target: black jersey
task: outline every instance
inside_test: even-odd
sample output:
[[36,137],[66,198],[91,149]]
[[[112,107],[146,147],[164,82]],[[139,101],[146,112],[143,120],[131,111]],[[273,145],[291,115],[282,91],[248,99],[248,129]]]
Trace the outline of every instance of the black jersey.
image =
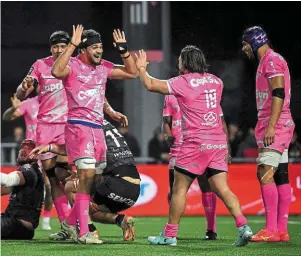
[[9,204],[5,212],[6,213],[13,217],[27,221],[32,223],[35,229],[39,224],[39,220],[43,203],[44,197],[44,182],[42,172],[37,164],[25,164],[20,167],[18,171],[22,172],[25,179],[25,185],[16,186],[12,187],[11,194],[9,200]]
[[104,171],[104,174],[110,172],[117,167],[125,165],[131,166],[135,166],[135,163],[133,155],[126,142],[124,138],[112,124],[105,120],[104,119],[103,126],[107,147],[107,166]]

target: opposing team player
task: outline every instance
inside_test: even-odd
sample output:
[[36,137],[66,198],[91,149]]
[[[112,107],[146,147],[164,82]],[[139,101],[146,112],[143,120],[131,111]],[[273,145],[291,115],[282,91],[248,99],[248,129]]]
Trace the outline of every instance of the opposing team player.
[[[74,163],[77,167],[79,179],[75,201],[70,214],[66,220],[62,223],[63,228],[68,231],[72,239],[80,243],[102,243],[102,241],[96,238],[93,233],[89,232],[88,225],[88,212],[89,208],[91,187],[94,179],[95,173],[104,169],[106,158],[106,148],[104,136],[102,128],[104,98],[107,78],[116,79],[136,78],[138,72],[134,61],[128,50],[124,32],[116,31],[113,32],[114,44],[118,50],[124,62],[124,66],[115,65],[112,63],[102,59],[103,50],[100,34],[92,29],[83,31],[82,25],[73,26],[73,35],[70,43],[62,55],[57,59],[52,68],[52,75],[59,79],[62,79],[66,90],[69,109],[67,125],[65,129],[66,143],[66,148],[70,164]],[[77,236],[75,225],[78,218],[79,222],[80,230],[79,236]],[[79,55],[72,60],[71,57],[77,47],[79,48]]]
[[[36,144],[40,145],[52,143],[65,144],[64,129],[67,119],[67,114],[68,110],[66,94],[61,81],[51,75],[51,68],[54,62],[66,48],[70,40],[68,33],[63,31],[55,31],[50,37],[50,48],[51,56],[37,60],[32,66],[28,74],[24,79],[22,83],[17,90],[17,97],[20,99],[24,99],[38,86],[38,94],[39,108],[37,120]],[[68,213],[68,199],[61,188],[59,178],[62,180],[68,175],[68,162],[66,156],[57,156],[52,153],[47,153],[40,156],[43,168],[50,181],[52,198],[57,211],[60,222],[64,220]]]
[[18,170],[10,173],[9,174],[1,173],[1,195],[11,194],[8,205],[5,211],[1,216],[1,239],[19,240],[17,239],[26,240],[31,240],[34,236],[34,230],[38,227],[44,195],[44,185],[42,173],[35,159],[29,158],[29,154],[35,147],[34,141],[26,139],[21,144],[17,160],[19,166]]
[[[172,195],[172,189],[174,181],[174,165],[176,158],[177,154],[179,153],[183,138],[182,139],[181,118],[181,114],[179,106],[176,97],[172,95],[166,95],[165,98],[163,112],[163,128],[165,139],[170,149],[169,158],[169,182],[170,192],[168,196],[169,203]],[[197,177],[198,182],[202,193],[202,203],[204,207],[207,224],[207,230],[205,235],[204,240],[216,240],[217,235],[216,230],[216,196],[211,190],[208,180],[206,171],[203,175]]]
[[[112,124],[105,120],[104,119],[103,126],[107,147],[107,165],[102,174],[96,174],[92,188],[90,210],[90,216],[93,221],[108,224],[116,224],[123,229],[123,239],[126,241],[132,241],[135,237],[133,217],[118,214],[134,205],[138,198],[140,193],[140,177],[135,164],[134,158],[124,138]],[[66,154],[64,147],[52,144],[36,148],[32,152],[32,154],[39,154],[43,152],[51,151],[60,154]],[[78,178],[67,181],[65,188],[69,199],[72,204],[74,203],[74,197],[77,185],[78,185]],[[57,237],[68,237],[63,235],[57,235]]]
[[169,213],[169,219],[164,231],[158,237],[149,237],[148,241],[155,245],[177,245],[178,226],[182,215],[185,209],[186,194],[193,181],[198,175],[202,175],[206,170],[210,177],[208,180],[211,188],[222,200],[234,218],[238,232],[238,237],[235,246],[243,246],[247,244],[252,235],[252,231],[247,224],[247,219],[243,216],[239,202],[228,186],[227,177],[228,148],[227,143],[227,137],[223,127],[221,116],[222,112],[220,107],[223,85],[222,81],[214,75],[207,73],[207,66],[204,55],[201,50],[194,46],[186,46],[181,52],[179,59],[179,64],[180,76],[167,80],[159,80],[149,76],[146,70],[147,62],[147,57],[144,51],[140,49],[136,62],[140,78],[146,89],[150,91],[167,95],[171,94],[175,96],[180,106],[183,138],[183,142],[175,163],[175,181],[173,187]]
[[266,227],[252,237],[251,241],[256,242],[268,242],[289,241],[290,239],[287,229],[289,211],[291,200],[291,188],[289,183],[288,170],[288,148],[293,135],[294,125],[290,110],[290,75],[287,63],[283,57],[271,49],[269,45],[269,41],[266,32],[260,27],[256,26],[245,30],[242,38],[243,50],[250,59],[258,59],[259,63],[256,75],[256,98],[258,114],[258,121],[255,130],[255,135],[259,151],[257,175],[260,184],[264,204],[266,211]]
[[[39,104],[38,97],[29,98],[21,102],[16,96],[15,93],[11,100],[12,106],[4,112],[3,117],[3,121],[10,121],[14,120],[23,116],[25,120],[26,130],[26,139],[30,139],[34,141],[36,140],[37,117],[39,108]],[[49,181],[46,175],[44,178],[45,186],[44,215],[43,213],[42,230],[51,230],[50,221],[50,213],[53,203],[51,196],[51,190]]]

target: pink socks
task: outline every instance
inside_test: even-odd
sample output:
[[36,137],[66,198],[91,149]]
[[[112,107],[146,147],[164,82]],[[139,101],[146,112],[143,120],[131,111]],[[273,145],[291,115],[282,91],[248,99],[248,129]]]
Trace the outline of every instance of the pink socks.
[[67,217],[69,212],[68,205],[68,200],[66,195],[62,195],[54,200],[54,204],[57,212],[58,214],[58,218],[61,223],[66,217]]
[[265,229],[270,232],[277,232],[277,217],[278,199],[278,195],[277,188],[275,183],[271,183],[273,184],[269,184],[261,186],[262,196],[266,212],[266,225]]
[[167,223],[164,230],[164,235],[168,237],[177,237],[178,233],[178,224],[169,224]]
[[214,232],[216,232],[216,197],[215,193],[211,192],[207,192],[202,194],[202,203],[204,207],[206,217],[207,221],[207,231],[210,230],[211,230]]
[[291,188],[290,184],[285,184],[277,187],[278,193],[278,210],[277,225],[278,231],[282,232],[286,232],[287,230],[288,222],[289,210],[291,202]]

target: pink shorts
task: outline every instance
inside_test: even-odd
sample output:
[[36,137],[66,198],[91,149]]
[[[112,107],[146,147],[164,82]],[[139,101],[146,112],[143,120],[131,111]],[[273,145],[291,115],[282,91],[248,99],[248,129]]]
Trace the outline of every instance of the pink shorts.
[[276,150],[280,152],[281,153],[283,153],[285,149],[288,149],[290,143],[293,135],[295,125],[292,119],[286,120],[279,120],[276,125],[275,130],[275,139],[273,144],[267,147],[265,147],[263,141],[268,124],[269,119],[264,119],[266,120],[258,120],[255,130],[255,135],[258,147],[259,148],[268,148]]
[[[57,144],[65,144],[65,134],[64,136],[65,123],[61,124],[38,123],[37,127],[36,136],[36,144],[37,146],[50,144],[50,143]],[[57,155],[50,152],[47,153],[43,154],[42,153],[39,157],[40,160],[45,160],[50,159],[56,156]]]
[[208,167],[214,169],[222,171],[228,171],[228,147],[226,141],[200,140],[194,140],[196,141],[183,142],[181,149],[179,153],[176,158],[175,166],[176,166],[196,175],[202,175]]
[[94,158],[98,162],[102,162],[106,161],[106,149],[107,149],[103,129],[92,128],[84,125],[78,124],[71,124],[67,123],[65,127],[66,148],[68,157],[69,164],[74,164],[75,161],[81,158]]

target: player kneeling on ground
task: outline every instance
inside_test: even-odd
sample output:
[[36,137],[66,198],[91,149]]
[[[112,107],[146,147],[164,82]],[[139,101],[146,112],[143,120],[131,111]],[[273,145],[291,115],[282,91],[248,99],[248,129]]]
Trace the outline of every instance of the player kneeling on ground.
[[[96,171],[96,175],[92,189],[90,208],[90,216],[93,221],[108,224],[116,224],[123,229],[123,239],[126,241],[133,241],[135,236],[134,229],[134,222],[132,217],[119,214],[119,212],[123,211],[134,205],[138,198],[140,193],[140,177],[135,164],[133,156],[123,137],[113,125],[106,121],[104,121],[104,130],[107,147],[107,166],[99,167]],[[66,154],[65,150],[62,145],[53,145],[37,147],[33,152],[39,154],[49,150],[58,154]],[[73,203],[78,179],[76,178],[68,181],[65,188],[70,202]]]
[[29,156],[30,151],[36,147],[34,141],[26,139],[22,143],[18,155],[17,162],[20,167],[17,171],[12,172],[8,174],[1,173],[1,195],[11,194],[9,201],[9,204],[4,213],[1,214],[1,239],[9,239],[14,240],[18,239],[27,240],[31,240],[34,236],[34,230],[38,227],[44,195],[44,182],[42,173],[35,159],[30,159]]

